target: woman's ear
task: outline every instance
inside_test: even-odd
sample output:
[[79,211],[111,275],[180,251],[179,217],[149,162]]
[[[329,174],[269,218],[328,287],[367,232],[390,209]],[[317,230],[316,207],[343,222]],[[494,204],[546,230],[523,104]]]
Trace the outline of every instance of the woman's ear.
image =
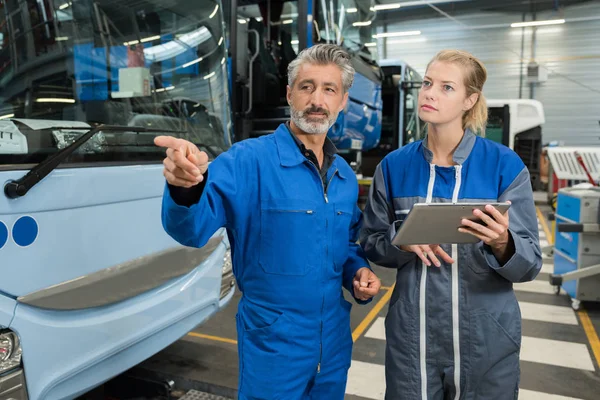
[[464,112],[468,111],[477,103],[479,96],[479,94],[477,93],[473,93],[465,99],[463,109]]

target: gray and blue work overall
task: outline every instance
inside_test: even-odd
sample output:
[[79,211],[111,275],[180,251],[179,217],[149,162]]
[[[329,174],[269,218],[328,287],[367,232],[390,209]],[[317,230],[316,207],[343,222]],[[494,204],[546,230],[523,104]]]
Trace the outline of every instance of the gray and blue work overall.
[[[426,140],[413,143],[389,154],[378,166],[364,213],[364,224],[360,237],[362,246],[371,262],[399,270],[385,323],[387,340],[386,361],[387,400],[467,399],[494,400],[517,400],[520,371],[519,358],[521,338],[521,318],[519,306],[513,288],[513,283],[533,280],[540,270],[542,262],[538,236],[538,226],[529,173],[520,158],[510,149],[475,135],[467,130],[453,156],[455,166],[442,167],[432,164],[433,154],[427,147]],[[515,253],[503,266],[497,261],[489,246],[480,241],[476,244],[441,245],[455,262],[451,265],[443,262],[441,268],[425,266],[415,253],[403,251],[390,243],[396,230],[416,202],[502,202],[508,200],[513,203],[509,211],[509,233],[514,241]]]

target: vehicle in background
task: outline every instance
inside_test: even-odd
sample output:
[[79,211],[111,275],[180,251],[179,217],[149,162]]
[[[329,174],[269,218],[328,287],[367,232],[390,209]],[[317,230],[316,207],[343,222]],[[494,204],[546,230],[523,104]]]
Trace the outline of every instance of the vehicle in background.
[[199,0],[192,3],[176,0],[165,3],[80,0],[62,3],[11,1],[2,2],[0,65],[0,265],[0,398],[25,399],[64,399],[76,397],[131,368],[179,339],[226,305],[234,294],[229,238],[221,228],[203,248],[182,247],[163,231],[160,214],[165,181],[162,174],[164,151],[153,144],[155,135],[168,134],[189,139],[214,158],[231,146],[231,120],[223,14],[220,0]]
[[370,24],[377,16],[377,11],[371,9],[374,3],[370,0],[347,0],[331,2],[316,2],[305,0],[284,1],[274,0],[239,0],[229,25],[229,30],[232,35],[231,47],[234,55],[232,74],[236,79],[231,83],[237,92],[234,107],[238,116],[235,141],[270,134],[282,123],[289,120],[289,106],[286,99],[287,67],[301,49],[320,43],[336,43],[345,48],[351,56],[352,64],[356,71],[347,106],[340,114],[328,134],[340,153],[356,171],[360,170],[363,152],[376,148],[380,140],[383,108],[381,94],[383,74],[371,49],[375,39]]

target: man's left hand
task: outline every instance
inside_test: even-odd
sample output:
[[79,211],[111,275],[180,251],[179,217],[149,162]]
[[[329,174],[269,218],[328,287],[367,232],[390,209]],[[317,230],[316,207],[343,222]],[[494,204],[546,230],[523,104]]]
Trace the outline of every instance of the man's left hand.
[[380,279],[367,267],[363,267],[357,271],[353,280],[354,293],[354,297],[359,300],[365,301],[370,299],[376,295],[379,292],[381,285]]

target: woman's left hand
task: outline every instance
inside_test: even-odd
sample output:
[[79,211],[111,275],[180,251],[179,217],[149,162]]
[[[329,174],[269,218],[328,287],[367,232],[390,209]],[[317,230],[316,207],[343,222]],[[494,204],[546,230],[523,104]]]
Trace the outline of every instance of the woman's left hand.
[[509,215],[508,211],[504,214],[494,207],[488,204],[485,209],[489,215],[477,209],[473,211],[473,215],[481,220],[486,225],[466,219],[461,221],[464,227],[459,228],[459,232],[468,233],[478,238],[491,247],[495,256],[499,259],[505,259],[507,255],[507,251],[511,248],[512,238],[508,230],[509,226]]

